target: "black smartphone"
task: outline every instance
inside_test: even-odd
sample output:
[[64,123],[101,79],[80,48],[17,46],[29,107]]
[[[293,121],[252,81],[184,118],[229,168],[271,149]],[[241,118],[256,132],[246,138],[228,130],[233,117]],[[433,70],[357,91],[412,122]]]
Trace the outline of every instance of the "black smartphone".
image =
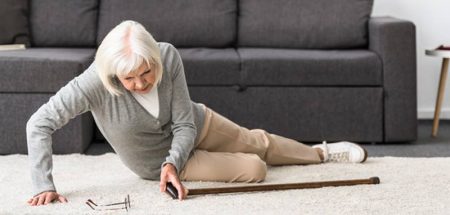
[[178,193],[177,189],[173,186],[171,182],[168,182],[166,185],[166,193],[172,197],[174,199],[178,199]]

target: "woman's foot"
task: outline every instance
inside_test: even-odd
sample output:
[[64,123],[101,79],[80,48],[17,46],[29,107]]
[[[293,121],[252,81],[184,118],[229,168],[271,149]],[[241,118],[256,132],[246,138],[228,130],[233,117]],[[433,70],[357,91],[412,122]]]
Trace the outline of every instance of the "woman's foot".
[[358,144],[344,141],[340,142],[327,144],[325,140],[322,144],[318,144],[313,146],[312,147],[319,151],[322,151],[322,156],[319,152],[319,155],[324,162],[337,162],[358,163],[362,163],[366,161],[368,154],[366,150]]

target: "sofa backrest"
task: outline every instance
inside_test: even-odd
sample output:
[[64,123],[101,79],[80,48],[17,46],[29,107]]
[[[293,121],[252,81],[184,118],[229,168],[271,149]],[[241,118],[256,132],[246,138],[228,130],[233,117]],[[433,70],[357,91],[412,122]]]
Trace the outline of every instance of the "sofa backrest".
[[109,31],[120,22],[128,19],[137,21],[144,25],[157,41],[169,42],[178,47],[227,47],[231,46],[316,49],[355,48],[367,46],[368,40],[368,32],[367,28],[374,0],[181,0],[72,0],[68,1],[60,0],[30,0],[30,26],[32,46],[41,47],[91,47],[98,46]]
[[28,0],[2,0],[0,3],[0,44],[24,44],[28,46],[30,45],[29,35],[28,14],[29,5]]
[[31,0],[30,15],[32,46],[41,47],[94,47],[96,44],[97,20],[98,10],[98,0]]
[[99,45],[108,32],[122,21],[127,20],[134,20],[144,25],[157,41],[162,41],[171,43],[177,47],[224,47],[229,46],[236,42],[237,18],[237,0],[134,0],[100,0],[99,23],[97,41],[97,45]]
[[368,22],[372,10],[373,0],[239,0],[238,46],[257,47],[292,48],[315,49],[352,48],[367,46],[368,40]]

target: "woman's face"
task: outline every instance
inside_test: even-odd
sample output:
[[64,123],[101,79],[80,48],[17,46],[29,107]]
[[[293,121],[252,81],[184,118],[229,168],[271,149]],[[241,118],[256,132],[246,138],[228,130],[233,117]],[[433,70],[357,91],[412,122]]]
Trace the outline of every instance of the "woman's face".
[[148,93],[152,88],[155,81],[155,72],[151,67],[149,68],[146,63],[144,63],[135,71],[131,72],[125,76],[118,76],[118,78],[126,89],[130,91],[142,94]]

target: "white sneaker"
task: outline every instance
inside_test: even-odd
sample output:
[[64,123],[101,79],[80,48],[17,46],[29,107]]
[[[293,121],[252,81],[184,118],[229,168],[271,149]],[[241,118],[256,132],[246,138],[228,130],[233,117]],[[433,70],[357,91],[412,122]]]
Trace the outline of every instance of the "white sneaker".
[[318,148],[322,149],[324,157],[324,162],[340,162],[361,163],[367,160],[368,153],[364,148],[357,144],[349,142],[344,141],[340,142],[327,144],[324,140],[323,143],[312,146],[314,148]]

